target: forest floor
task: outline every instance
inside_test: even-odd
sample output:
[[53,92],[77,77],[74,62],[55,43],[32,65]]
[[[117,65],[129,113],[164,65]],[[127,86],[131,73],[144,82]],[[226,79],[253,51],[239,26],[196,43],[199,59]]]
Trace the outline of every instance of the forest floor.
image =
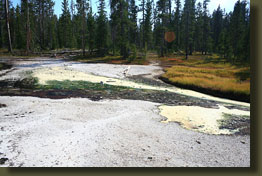
[[190,90],[175,87],[165,83],[158,79],[164,72],[163,68],[157,61],[150,61],[145,65],[131,65],[100,63],[86,63],[64,59],[46,58],[15,58],[1,57],[0,86],[0,166],[21,167],[37,166],[50,167],[68,166],[77,167],[85,166],[114,167],[199,167],[250,167],[250,104],[238,101],[215,97]]

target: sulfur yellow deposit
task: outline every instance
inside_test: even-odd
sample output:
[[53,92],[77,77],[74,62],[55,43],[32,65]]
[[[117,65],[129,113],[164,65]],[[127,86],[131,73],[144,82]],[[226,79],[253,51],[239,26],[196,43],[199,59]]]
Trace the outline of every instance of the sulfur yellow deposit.
[[247,116],[251,116],[249,111],[245,111],[234,109],[231,110],[226,108],[223,106],[219,106],[219,109],[204,108],[195,106],[161,106],[159,107],[160,111],[160,115],[161,115],[167,118],[167,120],[161,122],[165,123],[172,122],[176,122],[180,124],[184,128],[196,131],[210,134],[214,134],[218,135],[223,134],[231,134],[236,133],[238,129],[234,130],[234,131],[226,129],[219,129],[219,125],[218,121],[224,119],[223,113],[235,115]]

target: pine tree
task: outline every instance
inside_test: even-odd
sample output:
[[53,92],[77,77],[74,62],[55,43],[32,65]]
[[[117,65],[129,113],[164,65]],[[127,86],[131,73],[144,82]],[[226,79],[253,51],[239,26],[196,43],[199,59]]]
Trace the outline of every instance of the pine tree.
[[113,55],[117,54],[116,53],[117,47],[117,35],[116,37],[117,31],[117,27],[119,24],[120,19],[119,16],[118,11],[118,7],[119,1],[117,0],[110,0],[110,8],[111,12],[110,16],[111,22],[110,20],[111,30],[112,46]]
[[153,48],[151,47],[152,43],[152,2],[151,0],[147,0],[145,13],[145,17],[144,34],[145,46],[145,50],[147,50],[147,48]]
[[183,15],[184,27],[184,44],[186,56],[186,59],[188,59],[188,55],[192,55],[193,51],[193,47],[194,43],[193,39],[194,35],[194,31],[195,15],[195,0],[185,0]]
[[210,36],[210,23],[208,15],[208,7],[207,7],[209,2],[211,1],[209,0],[204,0],[203,5],[203,28],[202,26],[203,32],[203,39],[202,43],[203,41],[202,48],[202,54],[205,54],[206,56],[208,49],[208,47],[210,43],[209,34]]
[[[15,26],[14,26],[15,28],[13,29],[15,34],[14,39],[14,48],[19,49],[23,49],[25,45],[23,34],[23,29],[22,22],[21,9],[17,4],[15,12]],[[17,40],[18,39],[20,40]]]
[[158,29],[159,33],[158,35],[160,36],[160,41],[158,41],[160,44],[160,56],[163,57],[166,53],[166,47],[165,34],[166,30],[167,32],[168,16],[168,1],[166,0],[158,0],[157,3],[158,16],[160,24],[160,25]]
[[97,33],[96,44],[97,48],[99,51],[99,55],[104,56],[107,52],[108,43],[107,40],[108,33],[107,28],[107,23],[105,7],[105,1],[103,0],[99,0],[98,14],[97,23]]
[[93,51],[95,48],[95,44],[96,32],[95,34],[96,30],[96,25],[92,10],[92,5],[90,1],[89,2],[90,6],[89,7],[87,18],[87,24],[88,36],[88,40],[89,54],[92,55]]
[[35,41],[34,42],[34,48],[36,48],[40,47],[40,50],[45,50],[50,48],[50,21],[54,14],[54,1],[52,0],[32,0],[31,3],[32,8],[33,8],[31,13],[34,15],[32,16],[31,14],[30,19],[30,23],[32,23],[33,20],[33,24],[32,25],[30,24],[34,29],[33,35]]
[[138,40],[137,42],[138,34],[137,17],[138,10],[138,6],[136,6],[136,1],[134,0],[130,0],[129,9],[129,17],[130,21],[129,38],[130,43],[136,47]]
[[220,5],[213,13],[212,26],[212,32],[213,36],[212,37],[214,41],[213,51],[216,52],[218,52],[217,48],[220,34],[223,28],[223,12],[221,8],[220,9]]
[[86,28],[87,29],[86,11],[88,9],[88,5],[86,1],[87,0],[77,0],[77,8],[78,12],[77,17],[78,15],[78,22],[80,31],[79,31],[80,33],[79,38],[81,38],[81,44],[82,52],[83,56],[85,56],[86,40],[87,32]]
[[4,8],[4,4],[3,0],[1,0],[0,3],[0,48],[3,48],[4,46],[4,35],[5,37],[4,30],[5,32],[4,27],[4,21],[3,23],[5,14]]
[[124,57],[122,58],[128,58],[129,56],[129,50],[128,33],[128,26],[129,22],[128,15],[128,5],[127,1],[123,0],[119,0],[119,5],[120,19],[120,23],[119,34],[121,34],[117,37],[119,38],[120,54]]
[[140,10],[138,11],[142,12],[142,20],[140,22],[140,28],[142,29],[141,32],[142,30],[141,34],[142,38],[141,36],[142,42],[142,46],[144,49],[145,45],[145,15],[146,11],[145,13],[146,5],[146,0],[140,0],[141,2],[140,6]]
[[190,19],[189,34],[189,55],[192,55],[194,50],[195,50],[194,47],[194,42],[195,26],[195,4],[196,0],[191,0],[190,3]]
[[181,4],[180,0],[175,0],[176,8],[174,20],[175,27],[175,31],[176,39],[175,41],[176,45],[175,50],[177,50],[181,48]]
[[55,15],[51,17],[51,21],[49,27],[49,35],[50,41],[49,41],[50,43],[48,44],[50,48],[50,49],[54,50],[54,49],[58,48],[58,41],[57,32],[58,20],[56,15]]
[[195,33],[194,37],[195,49],[197,51],[201,51],[202,47],[201,46],[203,42],[202,43],[203,37],[203,29],[202,31],[203,23],[203,18],[202,5],[200,2],[197,4],[196,13],[196,23],[197,25],[195,27]]
[[69,5],[68,0],[63,0],[62,5],[62,14],[60,18],[60,36],[61,36],[60,38],[61,42],[60,40],[61,47],[70,48],[72,47],[72,38],[71,32],[72,34],[71,15],[69,9]]
[[247,46],[244,46],[245,36],[246,32],[244,32],[248,30],[248,24],[246,14],[247,14],[247,10],[246,5],[247,7],[247,2],[245,1],[240,2],[240,1],[241,0],[237,1],[234,7],[234,10],[231,17],[231,22],[230,27],[232,46],[235,60],[234,58],[233,62],[235,62],[237,60],[244,60],[243,57],[243,49]]
[[74,0],[71,0],[70,10],[71,14],[71,25],[72,23],[71,30],[72,30],[71,33],[71,40],[72,38],[71,46],[72,48],[76,48],[77,46],[77,42],[76,35],[77,31],[76,26],[77,25],[76,20],[76,9],[75,11],[76,7],[75,9],[76,6]]
[[115,54],[116,50],[116,49],[120,49],[120,55],[124,57],[122,58],[128,58],[129,56],[130,46],[128,38],[129,34],[128,34],[130,23],[128,16],[128,2],[125,0],[111,0],[110,2],[111,14],[110,19],[111,17],[111,24],[113,45],[113,54]]

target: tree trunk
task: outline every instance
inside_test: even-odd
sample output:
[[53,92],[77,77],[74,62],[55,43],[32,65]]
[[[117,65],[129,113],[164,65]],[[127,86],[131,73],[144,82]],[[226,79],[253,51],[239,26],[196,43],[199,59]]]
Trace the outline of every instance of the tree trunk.
[[171,27],[172,21],[172,4],[171,0],[169,0],[169,6],[168,4],[169,8],[168,6],[169,10],[169,21]]
[[8,0],[5,0],[5,5],[6,19],[6,24],[8,36],[8,43],[9,41],[8,47],[8,51],[12,53],[13,52],[12,49],[11,34],[10,33],[9,18],[9,7]]

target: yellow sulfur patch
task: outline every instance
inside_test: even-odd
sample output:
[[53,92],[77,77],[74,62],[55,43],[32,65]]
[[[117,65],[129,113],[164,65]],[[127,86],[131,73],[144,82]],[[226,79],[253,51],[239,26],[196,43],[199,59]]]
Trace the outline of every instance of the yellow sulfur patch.
[[219,106],[219,109],[204,108],[200,107],[192,106],[160,106],[160,115],[161,115],[167,118],[167,120],[162,122],[164,123],[173,122],[178,122],[184,128],[192,130],[210,134],[232,134],[237,131],[232,131],[225,129],[219,129],[218,119],[219,120],[220,120],[224,119],[223,114],[223,113],[236,115],[243,115],[250,116],[250,112],[233,109],[231,110],[226,108],[222,106]]

